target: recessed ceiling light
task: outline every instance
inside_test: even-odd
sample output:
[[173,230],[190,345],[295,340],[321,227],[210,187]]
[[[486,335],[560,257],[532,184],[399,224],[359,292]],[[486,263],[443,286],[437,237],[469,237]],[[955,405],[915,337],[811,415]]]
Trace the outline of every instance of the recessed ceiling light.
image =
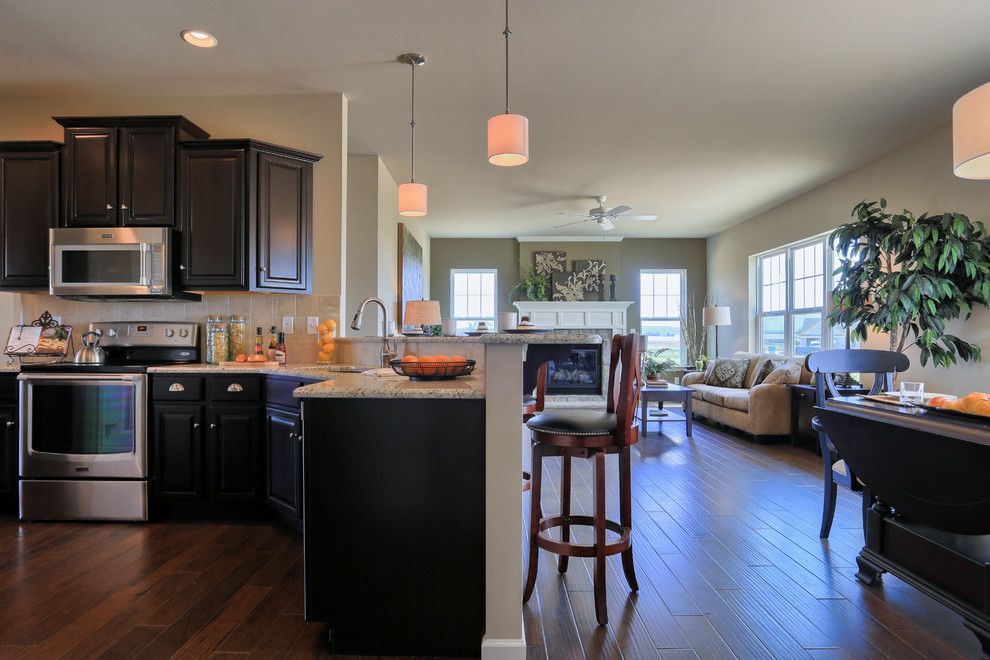
[[216,37],[207,32],[200,30],[185,30],[180,33],[181,38],[187,43],[194,46],[202,48],[212,48],[218,45],[218,41]]

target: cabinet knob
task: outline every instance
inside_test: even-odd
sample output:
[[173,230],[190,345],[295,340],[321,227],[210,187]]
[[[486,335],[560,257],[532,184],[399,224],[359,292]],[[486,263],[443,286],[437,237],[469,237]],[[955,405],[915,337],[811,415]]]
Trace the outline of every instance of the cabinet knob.
[[243,392],[243,386],[237,383],[233,383],[228,386],[227,391],[233,393]]
[[12,427],[16,425],[16,422],[12,421],[7,421],[6,424],[7,428]]
[[210,429],[212,430],[216,430],[218,428],[216,424],[215,423],[211,423],[210,425]]
[[291,439],[298,437],[296,433],[294,432],[290,432],[287,436]]
[[193,429],[199,429],[200,427],[200,423],[198,422],[194,422],[193,425]]
[[303,440],[303,435],[301,434],[297,434],[296,437],[296,439],[300,444]]
[[260,272],[265,273],[267,273],[267,268],[263,266],[260,268]]
[[180,264],[179,267],[180,270],[186,270],[186,268],[185,266]]
[[114,206],[110,204],[107,204],[106,206],[106,210],[114,210]]
[[127,210],[128,208],[126,204],[121,204],[121,210]]

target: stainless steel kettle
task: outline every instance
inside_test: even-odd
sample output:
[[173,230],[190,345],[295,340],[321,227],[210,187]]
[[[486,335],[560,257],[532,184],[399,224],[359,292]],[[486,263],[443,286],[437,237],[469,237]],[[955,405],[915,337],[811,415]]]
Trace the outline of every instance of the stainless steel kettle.
[[101,331],[91,331],[82,335],[81,339],[83,347],[77,351],[74,357],[74,364],[91,365],[100,365],[105,363],[105,352],[103,348],[99,346],[99,342],[102,335]]

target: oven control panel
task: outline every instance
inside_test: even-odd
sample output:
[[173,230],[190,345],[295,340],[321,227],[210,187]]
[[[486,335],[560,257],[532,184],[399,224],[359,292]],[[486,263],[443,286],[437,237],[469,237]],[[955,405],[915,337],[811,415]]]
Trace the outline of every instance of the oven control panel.
[[100,345],[105,347],[118,346],[175,347],[197,347],[199,340],[199,324],[190,322],[147,321],[123,321],[119,322],[94,322],[89,325],[89,330],[101,332]]

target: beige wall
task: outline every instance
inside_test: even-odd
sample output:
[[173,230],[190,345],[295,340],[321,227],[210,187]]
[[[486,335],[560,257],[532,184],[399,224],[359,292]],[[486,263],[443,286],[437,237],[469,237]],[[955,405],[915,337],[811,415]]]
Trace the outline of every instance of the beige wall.
[[[519,242],[515,239],[469,239],[435,238],[432,242],[432,275],[434,298],[440,301],[444,317],[450,313],[449,287],[449,271],[453,268],[496,268],[499,273],[499,311],[516,311],[509,299],[507,289],[518,281],[522,273],[533,261],[533,251],[560,250],[567,252],[568,269],[574,260],[604,258],[609,272],[617,275],[617,300],[637,301],[639,296],[639,270],[644,269],[686,269],[688,292],[694,292],[700,304],[704,297],[707,285],[705,239],[656,239],[628,238],[618,242]],[[639,326],[639,303],[630,306],[628,321],[631,329]]]
[[424,270],[424,297],[430,298],[430,240],[423,221],[413,218],[403,218],[396,213],[397,185],[378,155],[352,154],[348,156],[345,291],[342,313],[346,320],[344,334],[365,336],[380,334],[380,311],[377,306],[368,309],[361,330],[355,331],[346,326],[360,302],[370,296],[377,296],[385,302],[389,310],[389,319],[397,321],[400,313],[397,303],[398,277],[397,235],[399,222],[404,223],[423,248]]
[[[953,176],[951,169],[951,128],[946,128],[869,163],[818,188],[718,234],[708,239],[708,268],[709,290],[717,295],[720,303],[732,306],[733,325],[720,331],[722,353],[748,349],[753,332],[751,321],[749,260],[751,255],[832,229],[848,220],[851,209],[858,201],[885,197],[893,209],[906,208],[916,213],[951,211],[962,212],[974,220],[987,221],[990,217],[990,182],[964,180]],[[925,381],[928,390],[955,393],[990,389],[990,363],[961,364],[950,370],[920,367],[917,351],[910,350],[912,368],[906,378]],[[990,350],[990,312],[979,308],[969,321],[951,323],[949,331]],[[886,349],[884,338],[874,338],[869,344]]]

